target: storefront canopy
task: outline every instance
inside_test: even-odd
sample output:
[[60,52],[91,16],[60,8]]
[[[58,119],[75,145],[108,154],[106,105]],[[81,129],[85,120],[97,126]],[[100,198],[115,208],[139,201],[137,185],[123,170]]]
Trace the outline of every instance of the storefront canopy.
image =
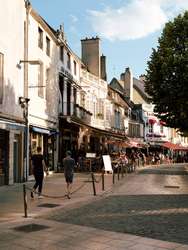
[[165,142],[161,145],[164,147],[169,149],[174,150],[177,148],[176,144],[174,144],[170,142]]
[[188,148],[186,147],[182,147],[184,146],[179,145],[169,142],[164,142],[161,146],[172,150],[183,151],[188,151]]
[[148,117],[148,123],[151,124],[157,123],[158,121],[157,117],[151,116],[153,117]]
[[32,126],[31,128],[33,129],[31,130],[37,133],[45,134],[50,135],[54,135],[58,133],[54,130],[50,130],[43,128],[36,127]]
[[132,138],[128,137],[129,141],[127,142],[129,146],[127,147],[135,148],[133,147],[138,148],[144,148],[148,146],[149,145],[142,140],[144,139],[138,138]]

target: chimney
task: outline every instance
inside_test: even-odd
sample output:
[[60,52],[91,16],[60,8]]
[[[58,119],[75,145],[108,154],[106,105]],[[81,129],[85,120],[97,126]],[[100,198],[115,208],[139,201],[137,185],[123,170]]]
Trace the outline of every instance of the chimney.
[[126,93],[126,94],[132,102],[133,100],[133,78],[132,73],[130,69],[131,68],[126,68],[125,71],[125,73],[121,74],[121,77],[123,78],[124,75],[124,79],[122,79],[124,81],[124,89]]
[[93,37],[91,38],[86,38],[82,40],[81,39],[82,55],[82,60],[90,72],[98,77],[102,76],[101,75],[100,71],[101,69],[100,62],[101,64],[100,55],[100,39],[97,37]]
[[106,81],[107,80],[106,67],[106,56],[102,55],[100,59],[101,59],[101,63],[100,61],[101,65],[101,79],[102,79]]
[[[123,81],[124,81],[125,75],[125,73],[122,73],[120,76],[120,80]],[[123,87],[124,87],[124,86],[123,85]]]

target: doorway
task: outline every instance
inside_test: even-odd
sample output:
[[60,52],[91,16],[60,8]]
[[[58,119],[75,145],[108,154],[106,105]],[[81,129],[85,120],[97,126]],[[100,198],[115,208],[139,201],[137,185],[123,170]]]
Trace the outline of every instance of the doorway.
[[21,165],[20,158],[21,152],[19,135],[15,135],[13,146],[13,169],[14,183],[20,183],[21,181]]
[[0,129],[0,186],[8,184],[9,180],[9,174],[8,176],[9,170],[9,165],[8,161],[9,155],[8,144],[9,146],[9,132],[5,130]]

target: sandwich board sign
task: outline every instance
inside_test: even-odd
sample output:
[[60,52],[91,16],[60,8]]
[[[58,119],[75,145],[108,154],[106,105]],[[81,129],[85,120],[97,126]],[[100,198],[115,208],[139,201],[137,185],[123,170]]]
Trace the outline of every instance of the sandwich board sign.
[[111,159],[109,155],[105,155],[101,156],[103,157],[104,168],[106,172],[107,171],[113,172],[112,168]]

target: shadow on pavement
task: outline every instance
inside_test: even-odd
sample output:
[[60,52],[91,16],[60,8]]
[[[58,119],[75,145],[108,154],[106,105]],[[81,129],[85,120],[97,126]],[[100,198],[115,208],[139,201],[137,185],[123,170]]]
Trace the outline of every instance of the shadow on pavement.
[[92,227],[100,229],[118,232],[128,233],[140,236],[148,237],[156,239],[163,240],[185,244],[188,244],[188,235],[187,231],[188,219],[188,195],[134,195],[130,196],[111,196],[101,200],[71,210],[57,211],[45,218],[62,222],[86,226]]

